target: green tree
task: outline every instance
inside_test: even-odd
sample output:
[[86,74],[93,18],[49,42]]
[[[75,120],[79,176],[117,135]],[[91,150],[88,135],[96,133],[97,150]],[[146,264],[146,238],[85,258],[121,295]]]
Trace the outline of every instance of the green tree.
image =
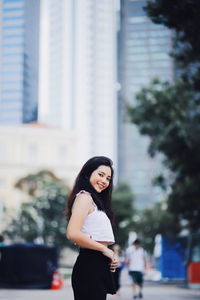
[[133,231],[137,232],[138,235],[141,239],[144,247],[149,253],[153,253],[155,238],[156,234],[162,234],[166,236],[172,240],[176,236],[180,229],[179,221],[177,216],[171,213],[167,209],[167,204],[164,200],[162,203],[155,203],[153,207],[139,211],[134,217],[134,224]]
[[[199,202],[200,194],[200,188],[198,184],[200,177],[200,155],[199,157],[200,142],[199,138],[200,134],[200,115],[197,109],[195,95],[190,90],[186,90],[184,82],[180,81],[173,85],[166,83],[161,83],[155,80],[148,88],[144,88],[136,96],[136,105],[129,109],[129,114],[132,121],[139,126],[140,132],[151,137],[149,152],[151,157],[160,152],[164,154],[164,164],[171,172],[171,178],[168,179],[168,187],[170,187],[169,200],[169,207],[170,211],[178,215],[180,219],[184,218],[188,220],[190,229],[194,231],[198,229],[200,224],[200,206]],[[163,176],[158,179],[163,185]]]
[[161,152],[164,156],[164,163],[172,174],[166,180],[162,175],[156,180],[164,187],[168,186],[169,196],[168,203],[169,211],[177,215],[179,219],[185,219],[189,222],[188,226],[191,231],[197,231],[200,226],[200,188],[198,183],[200,179],[200,158],[199,154],[200,144],[199,136],[200,130],[200,45],[198,42],[200,35],[199,27],[200,23],[199,13],[200,5],[200,1],[190,0],[155,0],[147,2],[146,11],[153,22],[164,25],[173,30],[174,34],[174,46],[172,52],[177,67],[180,75],[178,80],[174,84],[166,83],[162,83],[157,80],[153,81],[150,86],[141,90],[136,97],[136,105],[133,107],[129,107],[129,115],[133,123],[137,124],[141,133],[147,135],[152,139],[149,148],[149,152],[151,156]]
[[116,241],[116,243],[121,244],[119,245],[124,246],[127,242],[129,235],[130,230],[132,227],[133,221],[133,216],[135,212],[134,207],[134,196],[131,191],[128,185],[122,183],[118,185],[118,187],[114,190],[113,195],[113,209],[115,216],[115,220],[114,233]]
[[67,245],[66,233],[66,218],[63,213],[66,205],[68,189],[65,184],[50,171],[43,170],[35,174],[29,175],[19,180],[16,184],[16,188],[17,188],[27,193],[27,201],[21,205],[18,216],[10,223],[9,229],[5,233],[12,239],[17,240],[17,238],[21,238],[27,242],[33,242],[38,238],[42,239],[45,244],[49,244],[61,247],[61,248]]

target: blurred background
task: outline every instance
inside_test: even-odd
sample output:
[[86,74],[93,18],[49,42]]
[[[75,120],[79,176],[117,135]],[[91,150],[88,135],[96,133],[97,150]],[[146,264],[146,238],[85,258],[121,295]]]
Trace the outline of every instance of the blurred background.
[[[124,250],[136,237],[140,237],[149,256],[149,267],[159,271],[158,278],[187,279],[189,265],[192,269],[195,262],[195,274],[200,273],[200,170],[200,109],[200,71],[199,16],[200,2],[193,0],[172,1],[114,0],[0,0],[0,228],[2,244],[6,245],[25,242],[55,246],[67,253],[59,265],[66,266],[72,265],[74,258],[73,246],[65,237],[66,219],[63,213],[66,206],[67,197],[77,173],[84,162],[92,156],[103,155],[110,157],[114,161],[115,177],[115,189],[113,195],[113,206],[116,217],[115,228],[116,241]],[[200,285],[200,278],[195,277],[196,282],[190,278],[191,283]]]

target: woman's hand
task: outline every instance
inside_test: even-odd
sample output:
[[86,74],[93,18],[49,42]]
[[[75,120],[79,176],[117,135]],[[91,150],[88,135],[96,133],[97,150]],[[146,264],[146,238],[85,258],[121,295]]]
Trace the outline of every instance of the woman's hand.
[[108,259],[109,257],[111,261],[110,266],[111,272],[115,272],[115,271],[119,264],[118,260],[116,260],[114,256],[114,252],[110,249],[106,247],[105,247],[102,252],[102,254],[108,257]]
[[115,259],[111,262],[110,266],[111,272],[115,272],[117,267],[119,266],[119,261],[118,261],[114,258]]
[[102,251],[102,254],[111,259],[112,262],[114,259],[114,252],[110,249],[107,247],[105,245]]

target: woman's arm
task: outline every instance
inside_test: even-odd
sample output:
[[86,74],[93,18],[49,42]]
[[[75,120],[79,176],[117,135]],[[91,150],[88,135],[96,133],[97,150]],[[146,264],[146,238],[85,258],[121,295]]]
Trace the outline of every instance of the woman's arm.
[[67,238],[81,247],[99,251],[101,252],[112,260],[114,259],[114,252],[102,244],[91,239],[88,236],[81,232],[81,228],[82,228],[84,221],[89,212],[91,212],[92,205],[92,201],[93,201],[91,196],[87,194],[82,194],[78,195],[74,203],[71,216],[67,227]]

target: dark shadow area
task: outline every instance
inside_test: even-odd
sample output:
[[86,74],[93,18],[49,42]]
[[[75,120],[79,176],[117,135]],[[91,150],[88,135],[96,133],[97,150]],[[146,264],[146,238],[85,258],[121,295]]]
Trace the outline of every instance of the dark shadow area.
[[12,244],[14,245],[0,247],[0,288],[30,289],[49,289],[51,286],[52,278],[53,274],[56,270],[58,265],[58,252],[57,248],[42,245],[28,244]]

